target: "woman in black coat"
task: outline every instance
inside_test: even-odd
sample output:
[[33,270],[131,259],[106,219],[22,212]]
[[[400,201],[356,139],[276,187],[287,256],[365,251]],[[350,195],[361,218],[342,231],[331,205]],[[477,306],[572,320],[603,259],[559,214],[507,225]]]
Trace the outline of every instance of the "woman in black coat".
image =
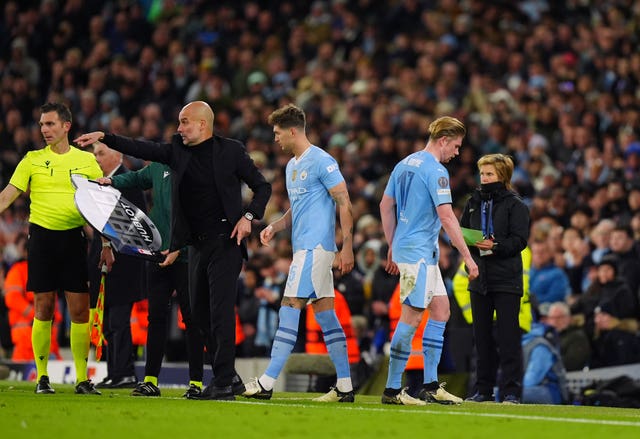
[[[521,252],[527,245],[529,235],[530,221],[528,208],[512,190],[510,182],[514,167],[512,158],[501,154],[488,154],[478,160],[481,184],[468,201],[461,218],[461,226],[482,231],[484,239],[469,246],[473,257],[479,268],[479,277],[469,282],[475,344],[477,353],[477,377],[475,385],[476,393],[466,400],[476,402],[493,401],[493,389],[496,383],[498,367],[501,373],[498,384],[500,400],[509,403],[519,403],[522,391],[522,360],[521,337],[518,318],[523,287],[523,272]],[[496,330],[494,331],[494,312]]]

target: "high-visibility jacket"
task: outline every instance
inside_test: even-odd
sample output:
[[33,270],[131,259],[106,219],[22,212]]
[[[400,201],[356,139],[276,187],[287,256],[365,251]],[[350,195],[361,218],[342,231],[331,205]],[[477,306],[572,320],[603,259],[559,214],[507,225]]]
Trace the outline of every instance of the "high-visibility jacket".
[[144,299],[140,301],[134,302],[131,313],[131,320],[130,318],[132,341],[133,345],[138,346],[146,346],[148,333],[148,299]]
[[[335,290],[335,299],[334,301],[336,314],[346,336],[348,357],[350,364],[357,364],[360,360],[360,352],[357,340],[355,336],[351,320],[351,313],[345,298],[338,290]],[[316,319],[312,306],[308,304],[306,318],[306,342],[305,349],[307,353],[316,354],[326,354],[327,351],[323,336],[322,329]]]
[[[34,316],[34,293],[26,290],[28,268],[26,259],[14,263],[6,274],[4,286],[5,292],[5,302],[8,309],[8,316],[11,329],[11,335],[13,346],[12,361],[28,361],[34,359],[31,336]],[[58,328],[63,319],[60,312],[58,302],[55,302],[54,317],[52,327],[50,351],[57,359],[62,359],[59,349],[58,338]]]
[[[523,295],[521,298],[519,318],[519,325],[522,330],[526,332],[530,332],[533,317],[531,310],[529,284],[529,273],[531,265],[531,252],[528,246],[521,253],[523,269]],[[467,288],[468,286],[468,275],[465,269],[464,262],[462,262],[453,278],[453,290],[455,298],[467,323],[472,324],[472,314],[470,300],[470,293]],[[496,318],[494,312],[494,319]]]
[[[425,309],[422,319],[416,331],[412,340],[411,351],[405,370],[422,370],[424,367],[422,340],[422,336],[428,320],[429,318],[429,310]],[[400,301],[400,284],[398,283],[393,293],[389,302],[389,311],[388,311],[390,322],[390,339],[392,338],[400,318],[401,314],[402,305]]]
[[[238,314],[236,307],[235,314],[235,346],[240,345],[245,339],[245,335],[243,331],[241,323]],[[183,320],[180,308],[177,308],[177,317],[178,327],[182,330],[187,330]]]

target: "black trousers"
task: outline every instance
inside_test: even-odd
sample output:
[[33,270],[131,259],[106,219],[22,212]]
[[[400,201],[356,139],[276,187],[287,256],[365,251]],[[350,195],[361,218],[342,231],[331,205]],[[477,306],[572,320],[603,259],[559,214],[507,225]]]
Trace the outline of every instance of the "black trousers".
[[110,305],[105,305],[103,321],[104,321],[104,335],[107,342],[106,351],[108,377],[116,381],[125,376],[135,376],[135,364],[134,366],[135,355],[132,341],[130,320],[133,303]]
[[[512,394],[520,399],[522,392],[523,367],[522,360],[521,333],[519,326],[520,295],[508,293],[490,292],[486,295],[470,292],[473,321],[473,328],[475,344],[477,353],[477,377],[475,390],[485,395],[491,395],[496,384],[498,385],[500,399]],[[497,320],[492,319],[495,311]],[[500,376],[496,377],[500,369]]]
[[200,332],[194,323],[192,317],[188,286],[188,272],[187,263],[181,262],[177,262],[167,267],[160,267],[155,263],[149,263],[147,267],[147,275],[149,291],[148,298],[149,306],[147,347],[145,369],[145,376],[159,377],[168,337],[172,295],[175,290],[182,316],[186,329],[186,340],[189,369],[189,376],[191,381],[202,381],[203,375],[203,363],[204,343]]
[[229,239],[230,233],[223,233],[194,243],[189,249],[189,288],[194,321],[202,333],[212,367],[213,377],[213,385],[219,387],[229,386],[235,374],[235,309],[238,279],[242,266],[242,252],[235,239]]

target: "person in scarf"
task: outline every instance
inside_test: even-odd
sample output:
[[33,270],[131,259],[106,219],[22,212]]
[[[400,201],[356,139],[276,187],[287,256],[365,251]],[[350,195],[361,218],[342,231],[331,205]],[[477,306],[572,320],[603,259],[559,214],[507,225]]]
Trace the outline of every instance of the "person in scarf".
[[519,403],[522,395],[522,360],[521,335],[518,318],[523,286],[521,251],[527,246],[530,227],[530,218],[528,209],[519,196],[513,192],[510,183],[514,167],[513,159],[502,154],[489,154],[480,158],[477,163],[480,174],[480,188],[475,191],[467,202],[460,221],[462,227],[481,230],[484,238],[469,246],[473,257],[479,268],[479,276],[469,283],[473,321],[474,341],[477,353],[477,371],[475,387],[476,393],[466,400],[475,402],[494,401],[493,390],[497,380],[498,368],[501,372],[498,384],[499,393],[498,400],[507,403]]

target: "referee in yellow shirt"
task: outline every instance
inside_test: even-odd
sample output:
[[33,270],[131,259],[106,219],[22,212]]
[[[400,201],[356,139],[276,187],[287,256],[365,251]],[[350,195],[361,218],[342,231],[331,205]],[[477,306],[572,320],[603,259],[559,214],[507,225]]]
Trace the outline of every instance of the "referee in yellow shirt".
[[[90,347],[89,299],[87,265],[87,243],[83,230],[85,222],[74,204],[74,190],[70,178],[70,174],[79,174],[92,179],[102,177],[102,172],[92,153],[79,150],[69,144],[68,134],[71,126],[72,117],[69,108],[60,103],[47,103],[41,107],[40,128],[47,145],[44,149],[28,152],[17,166],[9,183],[0,194],[0,213],[10,206],[20,195],[30,189],[30,218],[28,252],[28,280],[27,289],[35,293],[35,313],[32,330],[32,343],[38,378],[35,392],[39,394],[55,393],[49,382],[47,368],[51,339],[51,328],[57,291],[64,290],[71,319],[70,341],[77,377],[75,392],[79,394],[100,394],[87,376],[87,360]],[[110,248],[105,248],[101,257],[109,265],[113,263],[113,255]]]

